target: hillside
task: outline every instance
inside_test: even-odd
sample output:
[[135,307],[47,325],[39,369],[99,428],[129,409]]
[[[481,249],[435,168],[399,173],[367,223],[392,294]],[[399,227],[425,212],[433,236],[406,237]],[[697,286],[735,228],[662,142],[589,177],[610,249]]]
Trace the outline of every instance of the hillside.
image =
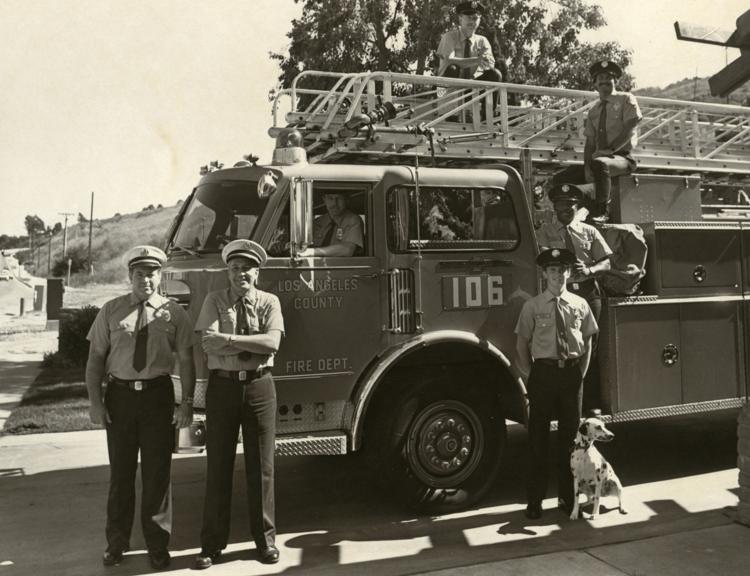
[[731,94],[728,99],[711,96],[708,82],[708,78],[686,78],[662,88],[654,87],[650,87],[634,90],[635,95],[667,98],[672,99],[707,102],[724,103],[747,106],[750,106],[750,83],[747,83]]
[[[94,265],[94,275],[90,276],[87,269],[72,274],[71,284],[80,284],[92,281],[104,283],[122,282],[128,276],[121,259],[126,250],[138,244],[150,244],[164,248],[165,237],[171,223],[178,213],[179,205],[170,207],[150,208],[132,214],[116,215],[107,219],[94,219],[92,231],[92,258]],[[51,239],[51,258],[48,258],[48,243],[43,244],[34,251],[33,258],[27,257],[24,261],[28,270],[37,276],[44,277],[48,275],[48,263],[51,276],[63,276],[68,267],[62,259],[63,236],[60,232]],[[88,222],[68,226],[68,257],[74,261],[73,272],[77,266],[84,265],[88,254]]]

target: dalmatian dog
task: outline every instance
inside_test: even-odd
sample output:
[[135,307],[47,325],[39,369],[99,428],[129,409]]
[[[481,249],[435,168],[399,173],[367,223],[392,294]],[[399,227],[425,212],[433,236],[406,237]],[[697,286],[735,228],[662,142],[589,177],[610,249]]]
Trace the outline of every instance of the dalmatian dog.
[[614,438],[614,434],[606,428],[603,422],[597,418],[589,418],[582,422],[576,435],[570,461],[573,478],[574,492],[573,507],[571,512],[570,519],[577,519],[579,515],[579,495],[583,492],[587,497],[587,502],[593,502],[592,518],[596,518],[599,514],[600,504],[600,497],[614,495],[618,497],[619,510],[622,515],[627,513],[622,503],[622,494],[623,488],[619,479],[611,466],[601,454],[594,445],[595,441],[609,442]]

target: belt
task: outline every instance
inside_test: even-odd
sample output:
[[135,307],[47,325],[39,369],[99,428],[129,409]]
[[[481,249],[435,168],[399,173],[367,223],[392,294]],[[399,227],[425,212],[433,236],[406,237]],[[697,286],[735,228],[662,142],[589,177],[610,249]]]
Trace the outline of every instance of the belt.
[[130,388],[131,390],[138,391],[144,391],[168,384],[167,383],[171,384],[171,378],[167,375],[162,375],[151,379],[139,380],[125,380],[117,378],[110,374],[107,377],[108,384],[113,384],[118,386]]
[[580,361],[580,358],[577,357],[573,358],[569,358],[564,360],[560,359],[544,358],[535,359],[533,363],[539,363],[545,365],[561,368],[569,367],[578,365]]
[[597,283],[595,278],[586,278],[588,279],[577,281],[571,282],[570,281],[568,285],[569,289],[572,288],[577,290],[585,287],[589,287],[594,285]]
[[263,367],[253,371],[244,370],[236,371],[231,371],[216,369],[210,370],[210,374],[223,378],[237,382],[249,382],[259,378],[271,372],[271,367]]

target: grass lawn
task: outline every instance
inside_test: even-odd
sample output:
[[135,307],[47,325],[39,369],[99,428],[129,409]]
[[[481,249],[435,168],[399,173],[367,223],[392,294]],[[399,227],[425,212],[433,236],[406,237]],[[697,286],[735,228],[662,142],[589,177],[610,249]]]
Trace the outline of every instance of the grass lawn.
[[86,389],[82,369],[44,368],[24,396],[19,406],[15,408],[6,422],[3,433],[10,434],[23,434],[76,431],[99,428],[90,422]]

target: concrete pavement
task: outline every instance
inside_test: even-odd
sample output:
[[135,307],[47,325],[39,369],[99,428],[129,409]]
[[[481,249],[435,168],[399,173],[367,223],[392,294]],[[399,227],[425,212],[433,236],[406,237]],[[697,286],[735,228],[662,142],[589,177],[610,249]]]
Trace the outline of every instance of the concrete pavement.
[[[626,486],[629,514],[623,516],[616,511],[616,501],[604,500],[603,514],[597,519],[572,522],[553,509],[554,499],[545,500],[545,516],[532,523],[523,516],[523,503],[517,498],[461,513],[437,517],[413,517],[384,503],[383,494],[369,494],[358,462],[347,457],[323,458],[283,458],[278,460],[277,493],[282,560],[277,566],[260,565],[248,543],[240,458],[235,479],[235,500],[232,536],[223,562],[210,570],[213,575],[282,573],[322,574],[537,575],[718,575],[727,576],[747,574],[750,529],[734,523],[724,509],[736,504],[737,469],[725,469],[691,476]],[[134,549],[119,568],[102,568],[99,557],[104,547],[103,529],[108,473],[104,431],[96,431],[0,437],[0,576],[48,574],[63,575],[114,574],[126,576],[150,573],[137,518],[132,541]],[[172,543],[173,565],[169,573],[190,575],[193,555],[197,554],[205,461],[203,455],[179,455],[173,465],[175,519]]]

